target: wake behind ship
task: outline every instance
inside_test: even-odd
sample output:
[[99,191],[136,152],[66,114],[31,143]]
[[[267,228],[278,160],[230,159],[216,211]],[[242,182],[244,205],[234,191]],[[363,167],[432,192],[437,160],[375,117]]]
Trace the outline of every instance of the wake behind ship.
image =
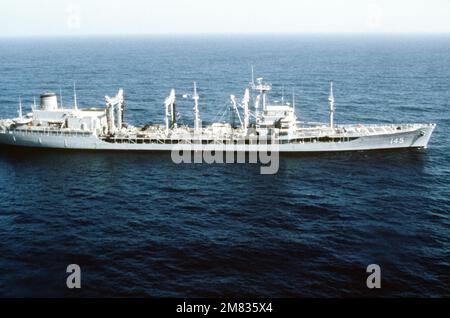
[[[177,124],[176,93],[174,89],[166,99],[163,108],[165,121],[160,125],[147,125],[143,127],[135,127],[124,122],[124,93],[122,88],[114,98],[105,97],[106,107],[82,109],[77,106],[76,91],[74,91],[74,106],[69,108],[58,105],[58,99],[56,93],[46,93],[40,96],[40,104],[33,103],[31,111],[24,116],[21,100],[17,118],[0,120],[0,144],[23,147],[90,150],[145,151],[170,151],[180,147],[194,151],[217,151],[256,152],[262,149],[289,153],[355,151],[407,148],[426,148],[436,125],[432,124],[364,125],[338,125],[334,124],[335,102],[332,82],[328,99],[329,113],[329,122],[322,124],[311,124],[298,121],[295,110],[295,98],[290,102],[270,103],[268,97],[271,85],[259,78],[250,82],[250,87],[245,90],[242,100],[238,101],[234,95],[230,96],[230,110],[238,119],[239,125],[221,122],[213,123],[203,127],[199,109],[199,98],[195,82],[193,94],[182,97],[193,99],[194,123],[193,127]],[[256,93],[253,98],[251,91]]]

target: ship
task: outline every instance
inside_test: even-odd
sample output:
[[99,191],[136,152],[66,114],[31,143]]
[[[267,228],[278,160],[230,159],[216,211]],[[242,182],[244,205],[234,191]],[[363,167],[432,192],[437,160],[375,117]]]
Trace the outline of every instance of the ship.
[[[19,147],[108,151],[171,151],[182,148],[194,151],[215,151],[222,150],[238,152],[256,152],[269,147],[271,151],[284,153],[333,152],[364,151],[408,148],[417,149],[426,149],[436,125],[432,123],[420,124],[366,124],[340,125],[335,123],[334,118],[336,108],[332,82],[330,82],[328,102],[329,122],[323,123],[314,123],[301,121],[297,118],[296,111],[295,94],[289,102],[269,101],[269,94],[272,89],[272,84],[265,82],[263,78],[254,79],[252,74],[252,78],[241,99],[231,94],[228,107],[236,120],[231,122],[218,121],[203,125],[199,108],[199,96],[195,82],[192,93],[179,96],[173,88],[166,99],[161,102],[161,110],[164,120],[161,124],[150,124],[142,126],[134,126],[124,121],[125,105],[124,92],[121,88],[114,97],[105,96],[105,106],[93,108],[78,108],[76,90],[74,89],[73,104],[69,107],[62,106],[56,93],[48,92],[41,95],[39,106],[34,99],[30,112],[23,114],[22,103],[19,97],[18,118],[0,119],[0,145]],[[187,98],[193,103],[193,126],[178,123],[179,116],[176,105],[178,97]]]

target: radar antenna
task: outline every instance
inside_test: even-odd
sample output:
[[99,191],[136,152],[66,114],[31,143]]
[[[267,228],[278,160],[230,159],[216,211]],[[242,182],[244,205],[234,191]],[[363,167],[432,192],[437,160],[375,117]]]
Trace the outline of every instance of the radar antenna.
[[271,90],[272,88],[271,84],[263,82],[263,78],[257,78],[256,80],[256,84],[254,84],[252,85],[252,89],[256,91],[259,91],[261,98],[262,96],[263,111],[266,111],[267,102],[266,104],[267,97],[266,99],[267,92]]

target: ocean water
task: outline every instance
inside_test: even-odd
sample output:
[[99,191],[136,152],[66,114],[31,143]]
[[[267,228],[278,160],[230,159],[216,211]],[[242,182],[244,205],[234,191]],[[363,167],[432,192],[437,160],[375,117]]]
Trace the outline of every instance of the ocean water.
[[[427,151],[405,151],[282,156],[278,175],[262,175],[256,165],[173,165],[169,154],[101,153],[0,150],[0,297],[91,297],[95,296],[182,297],[241,296],[290,297],[414,296],[425,297],[450,296],[450,83],[450,36],[262,36],[11,39],[0,39],[0,118],[15,116],[19,94],[28,110],[34,97],[47,90],[62,91],[64,105],[72,105],[72,82],[76,82],[80,107],[102,106],[104,94],[113,95],[121,86],[126,91],[126,121],[133,124],[163,122],[163,99],[173,87],[179,94],[191,92],[193,80],[198,82],[202,118],[211,122],[227,106],[230,94],[241,96],[250,79],[250,66],[254,64],[257,75],[272,81],[274,88],[272,99],[280,99],[283,88],[287,99],[294,89],[297,97],[297,115],[305,121],[327,121],[328,84],[334,80],[338,123],[435,122],[438,126]],[[66,266],[75,263],[82,268],[82,289],[73,291],[66,288]],[[366,286],[368,264],[379,264],[382,269],[382,289],[370,291]],[[178,105],[183,123],[192,123],[192,102],[179,99]]]

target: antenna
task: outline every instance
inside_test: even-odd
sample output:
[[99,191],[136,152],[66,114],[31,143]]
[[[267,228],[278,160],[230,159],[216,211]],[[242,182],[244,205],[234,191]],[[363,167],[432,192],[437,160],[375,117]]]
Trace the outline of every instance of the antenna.
[[193,98],[194,100],[198,100],[199,97],[197,93],[197,84],[198,83],[194,82],[194,94]]
[[74,81],[73,85],[74,91],[74,106],[75,110],[78,110],[77,99],[76,88],[76,84]]
[[63,99],[62,94],[62,90],[60,87],[60,107],[62,110],[63,106]]
[[292,93],[292,102],[294,113],[295,115],[295,106],[296,108],[295,101],[296,103],[295,94],[295,88],[293,88]]
[[330,101],[333,101],[334,103],[334,99],[333,86],[333,82],[330,82]]
[[329,114],[330,120],[329,118],[330,124],[330,128],[333,129],[334,129],[334,120],[335,106],[334,104],[335,102],[333,90],[333,82],[331,82],[330,85],[330,94],[328,99],[329,105]]
[[255,66],[251,65],[251,77],[252,75],[251,83],[253,87],[255,85],[254,76],[254,67]]
[[18,110],[19,118],[22,119],[23,119],[22,106],[21,96],[19,96],[19,112]]
[[194,103],[194,112],[195,118],[194,125],[195,131],[197,131],[201,128],[200,125],[200,117],[199,110],[198,106],[199,96],[197,93],[197,84],[198,83],[194,82],[194,93],[192,99],[193,97]]
[[246,134],[247,134],[247,130],[249,125],[249,115],[250,115],[249,111],[248,104],[250,100],[250,95],[248,87],[245,91],[243,99],[241,103],[243,108],[244,108],[244,113],[243,128]]
[[281,104],[284,105],[284,83],[282,86],[282,93]]
[[252,86],[252,89],[256,91],[259,91],[259,94],[262,99],[263,111],[266,111],[266,103],[267,97],[266,99],[267,92],[271,90],[272,89],[271,84],[263,82],[263,78],[256,78],[256,84]]

